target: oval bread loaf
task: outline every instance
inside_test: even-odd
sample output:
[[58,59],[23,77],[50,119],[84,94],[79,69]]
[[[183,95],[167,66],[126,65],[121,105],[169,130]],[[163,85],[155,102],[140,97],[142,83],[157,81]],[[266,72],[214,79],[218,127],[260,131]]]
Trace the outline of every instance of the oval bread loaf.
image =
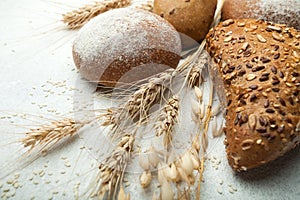
[[141,9],[129,8],[113,9],[94,18],[85,25],[78,33],[73,44],[73,58],[76,66],[82,76],[90,81],[98,83],[107,86],[115,86],[118,84],[129,83],[143,79],[170,68],[176,68],[180,60],[181,46],[180,36],[173,26],[169,22],[154,14]]
[[153,12],[159,15],[167,20],[181,33],[183,33],[197,41],[200,41],[204,39],[208,31],[213,20],[215,11],[217,4],[217,0],[158,0],[154,0]]
[[225,0],[222,10],[222,20],[233,19],[252,18],[270,21],[277,23],[287,24],[287,25],[295,28],[300,31],[300,0]]
[[235,170],[245,170],[260,166],[279,157],[296,146],[300,140],[300,104],[299,100],[300,80],[300,33],[293,28],[289,28],[284,25],[274,24],[252,19],[244,19],[234,20],[230,19],[221,23],[210,31],[206,38],[207,40],[207,50],[212,57],[215,63],[211,68],[211,72],[216,83],[217,91],[224,91],[218,94],[226,107],[226,126],[224,129],[226,136],[225,142],[227,155],[229,163]]

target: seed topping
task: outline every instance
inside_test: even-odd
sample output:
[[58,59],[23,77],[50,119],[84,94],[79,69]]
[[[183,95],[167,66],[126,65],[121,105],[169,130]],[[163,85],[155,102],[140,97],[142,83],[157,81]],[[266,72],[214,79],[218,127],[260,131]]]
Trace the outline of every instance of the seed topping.
[[259,34],[257,34],[257,38],[259,42],[264,43],[268,42],[267,41],[264,37]]

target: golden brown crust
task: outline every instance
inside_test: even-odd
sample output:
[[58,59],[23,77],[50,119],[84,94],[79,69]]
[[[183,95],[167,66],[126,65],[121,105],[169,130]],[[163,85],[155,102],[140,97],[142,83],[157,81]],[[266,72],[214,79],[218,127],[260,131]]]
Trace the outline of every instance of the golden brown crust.
[[236,170],[244,170],[254,168],[277,158],[293,148],[300,142],[300,105],[299,101],[300,73],[300,33],[293,28],[289,28],[284,25],[274,24],[252,19],[247,19],[231,20],[233,19],[222,22],[208,33],[207,38],[207,49],[216,64],[211,70],[215,69],[223,81],[224,93],[226,96],[225,102],[227,106],[226,111],[226,125],[225,130],[226,138],[225,142],[227,155],[230,165]]
[[298,30],[300,30],[300,1],[298,0],[240,0],[225,0],[223,5],[222,12],[222,20],[233,19],[254,18],[269,21],[276,23],[283,23],[288,25],[288,26],[296,28]]
[[[124,54],[121,59],[117,59],[113,61],[109,66],[107,66],[101,75],[98,80],[94,80],[91,76],[91,71],[81,70],[80,67],[82,62],[78,53],[73,50],[73,59],[76,64],[79,68],[81,75],[87,79],[109,87],[113,87],[120,86],[125,83],[130,83],[135,82],[159,73],[170,68],[176,68],[181,58],[180,55],[176,54],[172,52],[158,49],[145,49],[140,51],[134,55],[127,56]],[[97,69],[97,62],[93,62],[91,68]]]
[[159,15],[169,21],[176,29],[178,31],[187,35],[197,41],[204,39],[206,35],[213,20],[215,9],[217,4],[217,0],[201,0],[203,1],[195,0],[155,0],[154,5],[153,12]]

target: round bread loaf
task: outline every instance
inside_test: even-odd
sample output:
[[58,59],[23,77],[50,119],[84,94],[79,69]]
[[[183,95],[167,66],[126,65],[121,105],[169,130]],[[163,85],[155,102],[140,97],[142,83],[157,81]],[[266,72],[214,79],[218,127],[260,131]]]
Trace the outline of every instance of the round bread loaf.
[[215,63],[210,69],[221,100],[226,107],[226,126],[224,130],[226,135],[225,145],[229,164],[236,170],[245,170],[260,166],[279,157],[299,144],[300,138],[300,104],[299,100],[300,76],[300,32],[286,26],[252,19],[244,19],[236,20],[230,19],[221,23],[210,31],[207,36],[207,49]]
[[216,7],[217,3],[217,0],[158,0],[154,0],[153,12],[159,15],[167,20],[180,32],[192,38],[197,41],[204,39],[208,31],[213,20]]
[[265,20],[267,21],[271,21],[275,23],[287,24],[288,26],[293,27],[300,30],[300,0],[225,0],[222,11],[222,20],[233,19],[252,18]]
[[118,84],[129,83],[145,78],[163,71],[171,67],[175,69],[180,60],[181,46],[180,36],[173,26],[169,22],[154,14],[140,9],[130,8],[113,9],[96,17],[89,22],[80,30],[73,43],[73,58],[76,66],[79,70],[81,75],[90,81],[99,83],[108,86],[117,86]]

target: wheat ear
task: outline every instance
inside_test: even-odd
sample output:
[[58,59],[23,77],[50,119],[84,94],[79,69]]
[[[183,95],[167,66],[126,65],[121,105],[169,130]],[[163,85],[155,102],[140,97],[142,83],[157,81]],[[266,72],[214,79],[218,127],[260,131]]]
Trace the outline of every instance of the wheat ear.
[[112,128],[118,127],[117,126],[121,123],[118,120],[117,116],[117,112],[118,114],[120,110],[119,108],[108,108],[105,113],[102,114],[97,117],[97,119],[102,120],[104,121],[102,122],[101,126],[108,126],[112,125],[113,126]]
[[149,116],[149,110],[153,105],[161,100],[161,98],[166,90],[168,86],[167,82],[168,83],[171,81],[172,77],[171,73],[174,71],[168,71],[163,73],[162,73],[158,76],[149,79],[148,82],[140,86],[138,90],[134,92],[126,102],[119,107],[122,110],[118,116],[118,120],[123,120],[127,118],[128,118],[128,114],[131,119],[138,119],[139,123],[145,119]]
[[[207,130],[208,132],[209,123],[212,116],[213,90],[213,85],[211,81],[210,84],[210,88],[209,101],[207,107],[205,111],[204,104],[202,101],[202,95],[203,93],[201,89],[197,87],[194,87],[195,97],[196,95],[197,102],[194,102],[195,106],[192,106],[192,111],[193,119],[195,119],[197,123],[196,123],[198,127],[198,133],[197,133],[193,143],[194,148],[198,150],[198,154],[201,147],[203,151],[201,152],[202,156],[201,162],[201,166],[199,169],[200,175],[198,183],[197,191],[196,196],[198,200],[200,197],[201,182],[203,178],[204,166],[204,155],[207,149],[208,143]],[[201,133],[201,141],[199,141],[199,137]]]
[[167,102],[162,109],[162,111],[159,116],[159,123],[157,127],[156,128],[156,136],[160,136],[163,135],[163,143],[166,148],[168,147],[172,140],[172,133],[174,129],[175,124],[178,122],[179,106],[179,98],[176,96],[172,96],[174,97],[169,98]]
[[109,199],[115,199],[118,194],[121,187],[122,179],[123,181],[124,172],[130,159],[133,148],[134,140],[134,136],[130,135],[124,135],[119,143],[112,153],[100,164],[99,169],[99,173],[97,177],[97,183],[96,188],[93,195],[96,195],[99,199],[103,199],[107,193]]
[[65,119],[62,121],[54,121],[47,125],[44,125],[38,128],[32,129],[28,132],[26,133],[26,137],[20,141],[22,143],[24,147],[29,147],[30,149],[31,150],[38,146],[40,146],[42,149],[45,148],[51,144],[54,144],[58,142],[64,138],[68,136],[72,136],[81,128],[85,125],[84,123],[75,121],[76,120],[70,119]]
[[62,21],[67,25],[69,29],[78,29],[82,27],[84,25],[90,20],[94,17],[100,14],[110,10],[112,9],[125,7],[131,4],[131,0],[104,0],[106,1],[96,2],[95,3],[90,5],[86,5],[76,10],[71,11],[66,13],[67,14],[63,14],[63,18]]
[[[160,163],[158,169],[158,180],[161,186],[161,195],[160,195],[162,199],[174,199],[174,194],[173,189],[170,187],[172,182],[175,184],[181,182],[181,181],[187,183],[189,187],[190,186],[194,184],[196,179],[195,180],[195,176],[194,172],[195,170],[199,172],[201,171],[201,162],[198,156],[198,152],[192,148],[188,150],[179,158],[179,159],[167,164],[165,163]],[[177,194],[181,193],[180,189],[178,187],[177,190]]]
[[163,91],[163,87],[161,84],[157,84],[149,82],[149,83],[143,86],[131,96],[131,97],[125,105],[125,109],[127,109],[129,113],[132,118],[140,117],[141,118],[145,118],[148,114],[150,108],[154,103],[158,101]]
[[187,74],[188,79],[187,83],[188,87],[192,88],[196,86],[200,86],[203,81],[202,72],[204,68],[207,68],[207,63],[204,61],[208,61],[206,59],[207,54],[206,53],[202,53],[199,58],[196,62],[190,69],[188,72],[188,76]]
[[192,87],[198,86],[200,85],[202,81],[202,77],[201,72],[202,72],[202,68],[199,67],[201,66],[195,65],[195,66],[191,68],[190,72],[188,74],[188,87],[189,87],[193,88]]

